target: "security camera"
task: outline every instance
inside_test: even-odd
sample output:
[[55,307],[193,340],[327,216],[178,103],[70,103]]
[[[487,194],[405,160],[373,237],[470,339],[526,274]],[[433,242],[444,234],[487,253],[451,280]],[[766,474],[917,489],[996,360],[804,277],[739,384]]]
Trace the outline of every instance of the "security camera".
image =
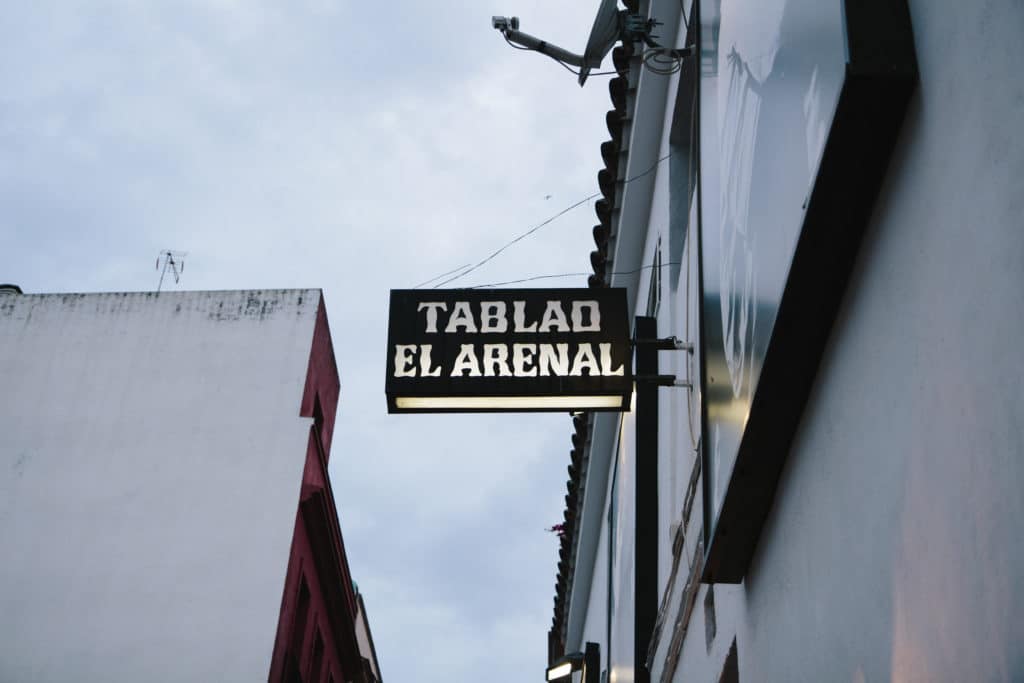
[[505,32],[511,30],[518,30],[519,26],[519,21],[518,17],[513,17],[509,18],[501,16],[492,16],[492,27],[500,31]]
[[[678,49],[665,48],[657,43],[651,31],[662,22],[625,10],[618,9],[618,0],[599,0],[599,6],[586,47],[582,55],[571,52],[549,42],[519,31],[519,21],[517,17],[492,16],[492,27],[500,31],[507,42],[518,48],[535,51],[552,58],[567,67],[578,67],[578,82],[582,87],[592,69],[599,68],[603,59],[611,50],[615,42],[620,40],[632,44],[642,41],[650,49],[644,51],[643,61],[646,67],[655,73],[666,75],[677,72],[684,58],[692,57],[695,53],[693,45]],[[652,67],[652,62],[661,65]]]

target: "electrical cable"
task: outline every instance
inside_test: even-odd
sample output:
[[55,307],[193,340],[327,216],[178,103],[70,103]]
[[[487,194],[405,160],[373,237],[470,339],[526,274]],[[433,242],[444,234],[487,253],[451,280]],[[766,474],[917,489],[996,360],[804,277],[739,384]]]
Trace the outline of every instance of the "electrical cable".
[[438,288],[464,276],[482,266],[513,245],[531,235],[541,228],[552,222],[563,215],[574,209],[599,196],[602,194],[598,192],[590,195],[569,206],[551,217],[510,241],[488,256],[468,269],[454,276],[434,285],[433,288]]
[[[602,193],[596,192],[576,202],[557,213],[525,232],[511,240],[474,265],[463,271],[434,285],[433,288],[437,288],[461,278],[484,265],[513,245],[531,235],[563,215],[595,198],[600,197]],[[660,158],[645,171],[622,181],[624,185],[639,179],[653,172],[660,164],[672,155],[668,154]],[[461,268],[457,268],[423,282],[424,285],[444,277],[448,274],[458,272]]]
[[413,287],[413,289],[417,289],[427,284],[463,269],[468,268],[473,264],[468,263],[453,269],[440,274],[421,283]]
[[[567,273],[548,275],[542,275],[508,281],[476,285],[465,289],[478,289],[503,286],[513,284],[517,284],[545,279],[552,279],[568,277],[585,276],[593,274],[589,272],[577,272],[575,273]],[[657,268],[662,268],[674,265],[680,265],[681,262],[666,262],[659,265],[648,265],[635,269],[627,271],[617,271],[608,274],[610,275],[631,275],[648,269]]]
[[[570,65],[554,57],[549,56],[549,57],[571,73],[577,76],[581,76],[582,70],[578,71],[574,70]],[[613,75],[611,74],[620,75],[624,75],[628,73],[628,70],[618,71],[593,72],[588,73],[588,77],[594,76]]]
[[527,47],[517,45],[510,40],[503,32],[502,35],[506,42],[512,47],[517,50],[532,51],[532,49]]
[[547,279],[555,279],[569,277],[585,277],[591,274],[587,272],[575,272],[571,273],[566,273],[534,276],[520,279],[500,282],[483,284],[466,287],[465,289],[480,289],[496,287],[513,284],[517,284]]
[[[587,74],[588,78],[593,76],[616,75],[624,75],[628,73],[628,70],[618,71],[593,72]],[[556,62],[575,75],[579,77],[583,71],[576,71],[571,68],[571,66],[562,61],[552,57]]]
[[676,73],[681,69],[684,57],[679,55],[677,50],[663,47],[645,49],[642,55],[642,60],[645,67],[651,72],[657,75],[669,76]]

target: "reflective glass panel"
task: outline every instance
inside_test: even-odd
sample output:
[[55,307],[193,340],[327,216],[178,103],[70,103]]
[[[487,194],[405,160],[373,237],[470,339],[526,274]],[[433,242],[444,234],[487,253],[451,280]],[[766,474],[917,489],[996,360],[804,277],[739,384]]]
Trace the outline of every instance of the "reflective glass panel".
[[717,520],[747,421],[810,195],[844,75],[846,60],[841,0],[700,0],[700,198],[704,341],[706,432],[704,442],[709,510]]

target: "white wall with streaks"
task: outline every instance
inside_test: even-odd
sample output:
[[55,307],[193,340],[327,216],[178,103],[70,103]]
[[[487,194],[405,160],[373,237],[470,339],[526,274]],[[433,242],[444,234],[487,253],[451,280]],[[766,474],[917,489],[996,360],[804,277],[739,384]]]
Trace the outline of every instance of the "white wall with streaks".
[[24,295],[0,293],[0,587],[0,681],[261,680],[268,674],[311,422],[298,416],[320,296],[319,290],[248,291]]

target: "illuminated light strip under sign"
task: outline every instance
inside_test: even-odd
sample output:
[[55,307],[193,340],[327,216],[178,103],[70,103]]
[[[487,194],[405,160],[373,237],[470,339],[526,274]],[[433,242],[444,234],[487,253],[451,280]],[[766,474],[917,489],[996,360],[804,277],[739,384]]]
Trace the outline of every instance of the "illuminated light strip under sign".
[[558,679],[566,677],[572,673],[572,662],[565,662],[552,668],[547,671],[547,681],[554,681]]
[[391,291],[385,389],[389,412],[521,412],[595,410],[600,411],[628,411],[633,388],[632,357],[625,288],[596,289],[400,290]]
[[440,396],[426,397],[399,397],[394,398],[397,408],[407,410],[478,410],[482,411],[493,410],[506,410],[555,409],[560,410],[583,409],[623,409],[625,397],[619,396],[489,396],[467,397]]

